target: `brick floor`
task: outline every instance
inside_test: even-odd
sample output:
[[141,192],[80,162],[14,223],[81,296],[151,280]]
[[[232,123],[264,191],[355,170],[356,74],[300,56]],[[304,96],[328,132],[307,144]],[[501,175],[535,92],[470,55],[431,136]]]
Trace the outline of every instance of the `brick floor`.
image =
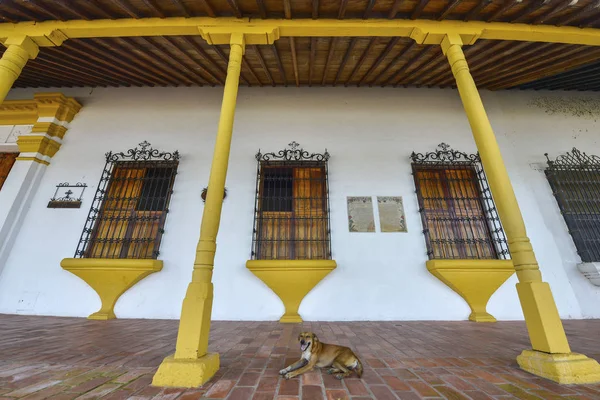
[[[301,325],[284,325],[268,322],[213,322],[209,350],[221,354],[221,369],[213,380],[200,389],[166,389],[151,386],[152,375],[163,358],[174,351],[178,322],[163,320],[136,320],[90,321],[86,319],[0,315],[0,399],[172,399],[187,400],[211,398],[233,400],[269,400],[408,399],[600,399],[600,385],[561,386],[523,372],[516,366],[515,357],[530,345],[523,322],[504,322],[493,324],[478,324],[467,322],[389,322],[305,323]],[[323,341],[351,346],[363,360],[366,372],[361,380],[355,377],[339,381],[318,370],[288,381],[277,376],[278,370],[295,360],[300,354],[296,338],[300,330],[313,330]],[[564,321],[572,349],[600,360],[600,320]]]

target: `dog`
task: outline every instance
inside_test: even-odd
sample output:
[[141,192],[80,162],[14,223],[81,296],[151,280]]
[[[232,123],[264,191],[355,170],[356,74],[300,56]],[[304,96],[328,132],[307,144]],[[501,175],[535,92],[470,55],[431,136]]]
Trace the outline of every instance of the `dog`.
[[328,344],[320,342],[316,335],[311,332],[303,332],[299,334],[298,339],[302,353],[300,360],[278,372],[286,379],[290,379],[313,369],[315,366],[321,368],[330,367],[327,372],[334,375],[337,379],[342,379],[352,374],[353,370],[360,379],[363,373],[363,365],[359,359],[350,348],[343,346]]

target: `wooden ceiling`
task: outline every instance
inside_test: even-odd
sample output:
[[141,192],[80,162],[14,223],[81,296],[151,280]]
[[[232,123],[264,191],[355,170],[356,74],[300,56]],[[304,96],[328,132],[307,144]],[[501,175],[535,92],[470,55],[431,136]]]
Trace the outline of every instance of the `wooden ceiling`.
[[[496,21],[575,26],[600,27],[600,0],[305,0],[2,0],[0,4],[0,20],[6,22],[85,19],[207,16],[214,17],[231,16],[265,18],[406,18]],[[417,45],[409,39],[358,37],[354,38],[283,38],[270,46],[248,46],[243,63],[241,86],[386,86],[451,87],[454,83],[449,67],[438,46]],[[72,39],[55,48],[42,48],[38,57],[29,62],[16,83],[15,87],[142,86],[223,86],[229,46],[210,46],[198,36],[102,39]],[[480,88],[495,90],[512,88],[537,89],[600,90],[600,48],[572,45],[480,40],[475,45],[464,48],[475,79]]]

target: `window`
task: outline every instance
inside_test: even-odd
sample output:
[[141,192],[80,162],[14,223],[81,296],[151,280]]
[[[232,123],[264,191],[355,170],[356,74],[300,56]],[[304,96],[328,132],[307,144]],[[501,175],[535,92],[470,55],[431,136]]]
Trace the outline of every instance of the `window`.
[[11,170],[19,153],[0,153],[0,191],[3,185]]
[[292,141],[290,150],[283,150],[277,153],[257,154],[258,166],[252,258],[261,260],[278,259],[296,260],[301,259],[331,259],[327,173],[328,153],[320,154],[310,154],[297,148],[298,144]]
[[124,153],[108,153],[106,166],[101,179],[75,257],[99,258],[157,259],[159,253],[159,249],[179,159],[179,153],[161,153],[149,147],[150,143],[142,142],[139,147]]
[[583,262],[600,262],[600,157],[587,155],[573,147],[572,151],[558,157],[555,161],[551,161],[546,153],[548,161],[548,166],[545,173],[576,248]]
[[508,258],[509,254],[506,241],[478,155],[469,155],[450,149],[448,145],[441,143],[437,151],[425,155],[413,153],[411,157],[413,161],[412,166],[420,212],[422,220],[429,259],[499,259]]

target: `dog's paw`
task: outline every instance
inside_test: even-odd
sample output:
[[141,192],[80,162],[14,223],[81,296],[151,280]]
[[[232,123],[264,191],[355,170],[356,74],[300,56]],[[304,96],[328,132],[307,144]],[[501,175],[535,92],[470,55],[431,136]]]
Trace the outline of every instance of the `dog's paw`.
[[331,368],[327,370],[327,372],[329,375],[333,374],[336,370],[337,369]]
[[343,374],[336,374],[335,377],[336,378],[339,380],[341,380],[345,377],[344,376]]
[[287,374],[287,369],[283,369],[279,371],[279,375],[283,375]]
[[288,380],[292,378],[291,373],[286,373],[284,376],[285,379]]

